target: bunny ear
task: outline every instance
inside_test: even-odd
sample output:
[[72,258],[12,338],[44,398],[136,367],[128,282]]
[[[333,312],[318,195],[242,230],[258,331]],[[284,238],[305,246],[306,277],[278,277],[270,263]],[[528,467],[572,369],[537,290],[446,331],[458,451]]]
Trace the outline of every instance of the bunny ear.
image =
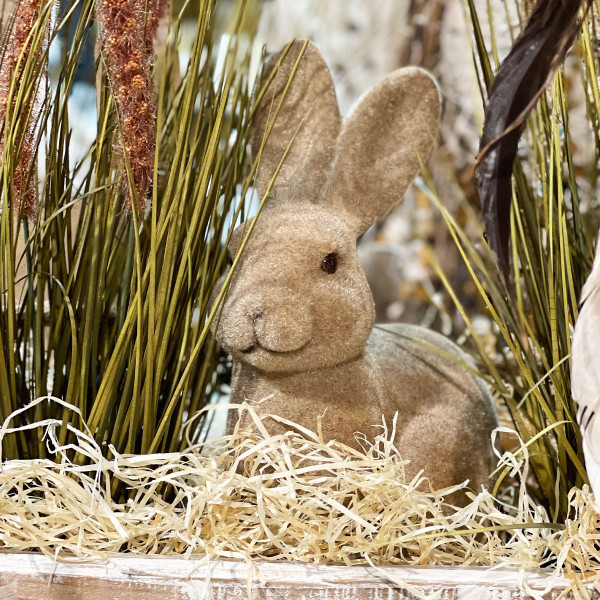
[[433,79],[427,72],[415,67],[408,67],[396,71],[389,75],[362,98],[344,122],[337,142],[335,159],[328,182],[329,192],[333,202],[342,207],[350,216],[359,235],[402,200],[405,192],[428,158],[434,146],[440,119],[440,102],[438,89]]
[[[278,172],[271,190],[271,196],[283,196],[282,190],[293,196],[294,192],[315,195],[324,187],[331,164],[341,120],[333,83],[329,70],[323,58],[312,42],[296,40],[279,53],[271,57],[265,66],[264,75],[266,85],[262,97],[257,98],[257,109],[251,139],[253,158],[260,154],[255,186],[260,197],[265,195],[273,175]],[[284,155],[285,159],[277,172]]]

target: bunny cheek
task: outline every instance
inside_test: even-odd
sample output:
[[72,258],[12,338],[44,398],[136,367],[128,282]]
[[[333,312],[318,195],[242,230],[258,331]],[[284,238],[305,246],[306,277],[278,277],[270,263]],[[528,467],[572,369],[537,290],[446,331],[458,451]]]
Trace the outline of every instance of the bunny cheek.
[[313,333],[313,320],[311,312],[306,310],[302,300],[290,291],[265,287],[260,292],[256,291],[235,297],[227,303],[217,337],[222,346],[237,359],[265,371],[290,371],[298,356],[310,344]]

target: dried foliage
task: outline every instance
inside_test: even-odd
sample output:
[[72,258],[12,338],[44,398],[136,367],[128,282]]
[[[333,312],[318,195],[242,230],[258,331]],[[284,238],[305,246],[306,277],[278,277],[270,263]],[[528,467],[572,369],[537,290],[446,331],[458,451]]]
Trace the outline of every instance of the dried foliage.
[[[595,12],[588,15],[568,57],[568,68],[558,70],[549,89],[542,94],[525,128],[510,184],[510,244],[514,278],[511,290],[501,279],[493,261],[493,253],[483,237],[474,240],[466,234],[463,225],[443,208],[442,212],[459,248],[478,294],[494,327],[492,346],[479,333],[465,301],[452,291],[444,274],[440,273],[466,325],[467,335],[481,365],[482,372],[506,408],[514,426],[530,451],[532,476],[528,484],[528,492],[546,507],[554,520],[563,521],[569,518],[573,509],[568,500],[572,489],[581,487],[588,482],[580,432],[576,419],[577,408],[572,397],[570,378],[571,329],[578,316],[578,299],[591,265],[593,240],[598,229],[597,158],[600,152],[600,102],[597,79],[599,55],[594,41],[597,37]],[[469,0],[469,14],[473,29],[474,50],[483,102],[499,62],[494,41],[488,46],[481,24],[482,15]],[[575,113],[571,100],[577,94],[581,94],[585,112],[577,116],[584,126],[576,136],[572,129]],[[522,23],[526,22],[525,5],[507,0],[505,5],[522,10]],[[479,217],[473,210],[465,208],[469,223]],[[431,197],[442,203],[430,180]],[[581,148],[591,148],[582,159]],[[492,19],[491,40],[495,33]]]
[[[212,449],[201,455],[199,446],[191,446],[178,453],[139,456],[119,453],[111,446],[107,457],[88,431],[74,430],[76,445],[64,448],[59,441],[60,421],[32,423],[33,427],[46,427],[46,438],[55,460],[11,461],[0,474],[0,545],[11,550],[38,550],[58,559],[106,560],[108,553],[118,551],[192,557],[196,559],[293,560],[323,564],[480,565],[518,567],[522,589],[528,591],[526,570],[543,566],[569,577],[570,590],[582,591],[583,585],[600,583],[600,549],[595,543],[600,516],[594,511],[589,490],[573,490],[567,498],[573,515],[564,525],[549,522],[549,515],[526,495],[524,485],[516,491],[516,507],[484,491],[472,495],[472,504],[458,510],[443,501],[452,489],[428,491],[425,479],[406,480],[403,462],[392,442],[395,427],[383,428],[372,445],[363,440],[363,452],[333,442],[325,443],[317,434],[304,430],[271,436],[254,411],[244,404],[236,410],[249,410],[256,426],[254,432],[237,430],[232,436],[215,441]],[[526,451],[520,462],[507,453],[505,458],[517,479],[527,477],[528,459]],[[132,489],[132,501],[116,503],[109,491],[117,482]],[[0,443],[16,433],[8,420],[0,431]],[[78,466],[71,456],[86,456],[85,467]],[[60,402],[50,398],[37,401],[42,404]],[[531,592],[536,599],[545,592]],[[35,402],[26,409],[35,412]]]
[[29,218],[34,218],[36,211],[37,195],[35,189],[34,156],[38,152],[35,147],[39,120],[42,110],[43,76],[43,44],[49,33],[49,16],[53,1],[45,3],[41,0],[21,0],[16,7],[14,18],[4,34],[8,39],[3,51],[0,67],[0,120],[2,127],[0,141],[0,164],[14,162],[13,173],[9,184],[14,210]]
[[[71,10],[51,31],[51,40],[68,27],[74,32],[73,44],[64,50],[56,81],[46,90],[34,150],[44,157],[43,176],[35,190],[42,200],[35,220],[26,224],[10,218],[11,191],[18,180],[17,159],[2,163],[0,255],[0,420],[32,400],[51,393],[77,406],[99,444],[111,444],[120,452],[175,451],[185,444],[180,429],[185,418],[205,405],[222,382],[226,362],[208,336],[208,321],[216,314],[208,299],[227,262],[225,243],[244,204],[251,168],[246,150],[251,112],[248,41],[252,35],[253,21],[244,21],[245,1],[231,13],[229,36],[222,38],[214,26],[216,0],[202,4],[197,16],[193,46],[180,57],[178,17],[174,19],[151,82],[151,43],[157,20],[146,20],[147,33],[143,36],[144,15],[158,18],[159,2],[147,11],[128,13],[137,20],[134,35],[122,38],[106,61],[127,60],[128,66],[136,49],[142,53],[139,66],[120,75],[123,86],[140,74],[145,84],[139,93],[127,86],[128,110],[139,118],[130,134],[144,144],[144,168],[138,172],[132,153],[124,163],[115,158],[114,148],[123,145],[119,89],[114,90],[106,68],[98,78],[98,112],[96,138],[82,162],[71,164],[71,127],[68,103],[79,55],[96,8],[91,0],[81,0],[80,17]],[[128,189],[136,191],[135,174],[143,173],[145,187],[152,178],[152,209],[148,215],[122,210],[123,181]],[[33,52],[24,56],[24,73],[31,73],[14,109],[16,115],[35,98],[40,72],[47,60],[47,51],[40,60]],[[10,458],[42,458],[46,451],[39,431],[7,442],[4,455]],[[62,418],[63,410],[55,405],[39,406],[35,415],[21,414],[23,426],[31,418]],[[144,105],[154,84],[158,92],[154,109]],[[59,437],[63,443],[71,439],[68,427],[68,412]],[[118,23],[128,14],[123,3]]]
[[134,203],[137,210],[143,211],[153,172],[156,137],[156,97],[152,75],[152,68],[154,60],[154,42],[161,17],[166,14],[167,0],[100,0],[97,5],[97,16],[101,24],[100,32],[102,56],[105,62],[110,86],[115,99],[122,139],[115,139],[116,154],[123,154],[123,161],[130,171],[132,181],[123,185],[126,205],[130,210]]
[[497,259],[502,275],[508,281],[509,267],[510,213],[512,190],[511,176],[518,143],[524,128],[527,117],[569,48],[581,26],[580,9],[590,7],[593,0],[539,0],[535,5],[526,25],[491,81],[487,77],[484,82],[489,90],[477,169],[479,190],[488,242]]

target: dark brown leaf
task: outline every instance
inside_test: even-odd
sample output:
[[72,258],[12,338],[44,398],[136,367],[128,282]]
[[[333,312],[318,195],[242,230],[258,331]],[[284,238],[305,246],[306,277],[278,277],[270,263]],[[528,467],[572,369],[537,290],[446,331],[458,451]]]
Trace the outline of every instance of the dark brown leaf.
[[478,186],[481,199],[482,211],[488,242],[495,255],[505,282],[509,281],[510,263],[509,243],[510,238],[511,177],[519,139],[525,126],[526,119],[571,45],[581,25],[579,14],[581,8],[588,9],[593,0],[538,0],[524,30],[517,39],[508,55],[501,65],[492,84],[485,113],[485,119],[477,165]]

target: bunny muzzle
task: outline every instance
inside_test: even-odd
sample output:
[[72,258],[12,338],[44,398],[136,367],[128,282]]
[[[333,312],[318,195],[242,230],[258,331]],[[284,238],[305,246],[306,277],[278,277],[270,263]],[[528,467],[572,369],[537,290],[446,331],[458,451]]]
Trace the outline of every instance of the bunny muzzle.
[[269,362],[280,357],[297,355],[310,344],[313,332],[313,320],[312,313],[300,296],[292,291],[268,286],[260,293],[239,293],[227,301],[219,329],[219,340],[223,347],[240,360],[269,370]]

